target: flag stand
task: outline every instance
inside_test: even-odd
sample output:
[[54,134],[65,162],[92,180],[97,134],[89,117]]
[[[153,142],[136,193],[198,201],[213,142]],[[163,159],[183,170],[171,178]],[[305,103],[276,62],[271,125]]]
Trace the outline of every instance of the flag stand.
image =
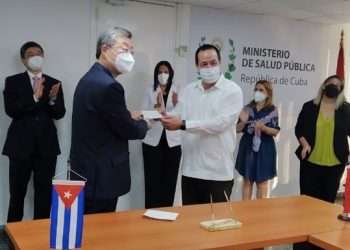
[[[52,181],[52,195],[50,219],[50,248],[60,250],[80,249],[82,245],[84,218],[84,190],[87,179],[78,173],[71,169],[70,161],[67,161],[67,169],[55,175]],[[83,180],[72,180],[71,177],[72,177],[71,173],[82,179]],[[64,179],[58,179],[59,176],[64,176]]]
[[60,176],[66,175],[66,180],[71,180],[71,173],[75,174],[77,176],[83,180],[83,181],[87,182],[87,178],[85,178],[85,177],[81,175],[77,172],[71,169],[70,159],[69,161],[68,159],[67,164],[67,169],[62,171],[63,172],[60,172],[53,177],[53,179],[55,179]]

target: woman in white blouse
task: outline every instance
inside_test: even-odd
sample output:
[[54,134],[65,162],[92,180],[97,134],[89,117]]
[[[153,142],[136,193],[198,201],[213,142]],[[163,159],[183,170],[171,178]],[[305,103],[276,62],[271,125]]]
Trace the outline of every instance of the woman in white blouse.
[[[151,128],[147,133],[142,145],[143,151],[145,182],[145,207],[149,208],[169,206],[173,205],[176,184],[181,155],[180,136],[181,131],[169,131],[164,128],[160,121],[154,121]],[[178,92],[173,82],[174,72],[170,63],[166,61],[160,61],[156,66],[154,72],[154,82],[152,88],[147,92],[143,107],[143,110],[152,110],[156,109],[164,112],[170,112],[174,109],[178,102]]]

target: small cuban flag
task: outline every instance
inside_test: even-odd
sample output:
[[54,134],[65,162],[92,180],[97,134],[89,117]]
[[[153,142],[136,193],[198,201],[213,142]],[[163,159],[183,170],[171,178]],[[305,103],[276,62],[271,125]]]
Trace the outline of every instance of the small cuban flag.
[[61,249],[66,250],[70,249],[81,248],[83,228],[84,208],[84,187],[85,183],[84,181],[62,180],[53,180],[52,194],[51,215],[50,242],[50,248],[55,249]]

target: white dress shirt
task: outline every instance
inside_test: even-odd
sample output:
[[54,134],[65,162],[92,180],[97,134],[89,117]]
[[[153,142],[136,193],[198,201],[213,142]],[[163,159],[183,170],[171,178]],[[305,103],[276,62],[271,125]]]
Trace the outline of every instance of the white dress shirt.
[[[162,125],[160,121],[151,121],[151,128],[147,132],[146,136],[143,141],[146,144],[152,146],[156,146],[159,144],[164,127]],[[160,92],[160,88],[155,91],[154,92],[153,87],[147,91],[142,107],[143,110],[154,110],[155,104],[157,104],[157,96]],[[166,130],[166,137],[169,148],[180,145],[181,136],[180,138],[181,131],[172,131]],[[172,98],[173,93],[176,92],[178,95],[178,88],[177,90],[174,84],[173,84],[169,91],[166,106],[166,112],[171,112],[175,106],[173,105]]]
[[183,156],[182,173],[184,176],[206,180],[225,181],[232,180],[234,171],[234,161],[233,156],[236,143],[236,124],[241,110],[243,106],[243,97],[241,88],[235,83],[225,78],[222,74],[220,78],[214,86],[206,90],[203,88],[201,80],[192,83],[185,87],[180,97],[178,106],[175,110],[174,114],[180,115],[181,119],[186,121],[186,129],[182,134],[182,152]]

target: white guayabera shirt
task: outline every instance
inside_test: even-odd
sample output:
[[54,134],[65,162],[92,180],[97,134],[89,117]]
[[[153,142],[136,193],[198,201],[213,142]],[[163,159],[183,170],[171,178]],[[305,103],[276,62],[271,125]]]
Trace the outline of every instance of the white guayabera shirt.
[[233,155],[236,143],[236,124],[241,110],[243,106],[243,97],[241,88],[235,83],[225,78],[222,74],[217,83],[208,90],[204,90],[201,80],[192,83],[185,87],[180,96],[179,103],[174,111],[181,119],[186,121],[186,129],[181,136],[183,160],[182,169],[182,175],[189,177],[207,180],[226,181],[233,179],[234,167],[234,162]]

